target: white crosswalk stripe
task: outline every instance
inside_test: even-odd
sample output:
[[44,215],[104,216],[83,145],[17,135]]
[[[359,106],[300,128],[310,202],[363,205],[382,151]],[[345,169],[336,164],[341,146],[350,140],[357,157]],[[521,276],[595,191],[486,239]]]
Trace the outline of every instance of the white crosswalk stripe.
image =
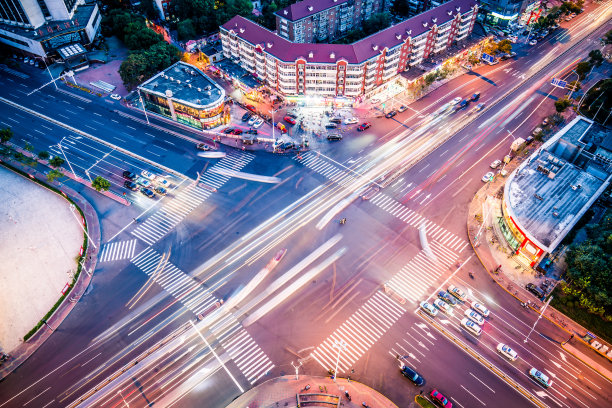
[[133,238],[133,240],[109,243],[104,245],[101,251],[99,258],[99,262],[105,262],[118,260],[129,259],[133,257],[135,251],[137,240]]
[[[155,282],[177,299],[188,309],[197,315],[213,308],[220,301],[198,282],[169,262],[161,264],[162,255],[151,248],[148,248],[132,259],[132,263],[148,275],[154,275]],[[244,328],[235,318],[232,314],[227,314],[209,329],[218,339],[222,347],[226,350],[242,373],[252,385],[260,378],[271,370],[275,366]]]
[[[150,245],[152,245],[162,238],[198,206],[208,198],[212,193],[209,189],[199,186],[192,185],[185,188],[181,191],[173,198],[168,201],[164,206],[154,213],[144,222],[132,231],[133,235]],[[200,180],[201,184],[218,189],[224,185],[230,177],[210,171],[214,168],[221,168],[233,170],[239,170],[246,166],[256,156],[247,152],[230,152],[210,169],[204,173]]]
[[314,171],[337,183],[350,183],[356,179],[356,175],[340,168],[319,157],[314,151],[309,151],[299,156],[302,158],[294,158],[299,162]]

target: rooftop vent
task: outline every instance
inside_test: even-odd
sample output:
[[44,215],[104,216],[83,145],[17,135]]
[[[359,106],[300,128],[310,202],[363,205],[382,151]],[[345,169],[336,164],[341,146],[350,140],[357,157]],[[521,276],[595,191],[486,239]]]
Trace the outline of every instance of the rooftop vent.
[[202,89],[198,87],[197,90],[198,92],[202,92]]
[[[169,78],[171,82],[175,80],[174,79],[173,77],[169,77]],[[167,76],[166,78],[168,78]]]
[[372,46],[373,50],[377,51],[378,49],[378,45],[374,45]]
[[314,54],[311,50],[308,55],[308,58],[313,58],[314,56]]
[[196,72],[193,70],[191,70],[190,73],[193,77],[194,76],[196,75]]
[[314,8],[312,7],[314,6],[308,6],[308,11],[311,11],[312,12]]
[[423,27],[427,27],[428,25],[427,21],[426,23],[425,21],[423,24]]
[[432,18],[433,23],[436,23],[437,22],[437,18]]
[[244,33],[245,29],[243,28],[241,28],[239,29],[240,33]]
[[267,44],[266,42],[267,48],[272,48],[273,44],[273,43],[268,42]]
[[539,200],[543,200],[543,197],[540,195],[536,193],[535,195],[534,193],[534,197]]
[[459,12],[460,12],[461,8],[462,7],[456,7],[456,11]]
[[330,53],[329,57],[331,58],[329,59],[335,59],[336,57],[335,58],[335,53],[331,52],[333,53]]
[[559,217],[559,213],[555,211],[553,211],[552,215],[555,217]]
[[199,99],[197,99],[196,102],[197,104],[201,104],[201,100]]
[[211,96],[211,91],[207,91],[207,95],[210,96]]
[[179,80],[177,80],[177,84],[179,84],[180,86],[181,82],[180,80]]
[[189,86],[187,87],[192,88],[192,85],[190,84],[187,85]]
[[206,90],[210,90],[211,88],[210,84],[209,86],[208,84],[205,88]]
[[412,31],[411,30],[407,30],[406,32],[408,36],[409,35],[410,36]]
[[402,38],[401,34],[396,34],[396,36],[397,40],[401,40],[401,36]]
[[288,15],[288,11],[286,10],[285,9],[283,13],[285,14],[283,15]]

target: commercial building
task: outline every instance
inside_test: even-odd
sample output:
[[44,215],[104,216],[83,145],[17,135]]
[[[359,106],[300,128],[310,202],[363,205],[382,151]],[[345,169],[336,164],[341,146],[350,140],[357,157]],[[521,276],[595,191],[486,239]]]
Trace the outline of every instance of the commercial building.
[[278,35],[293,42],[306,43],[326,41],[331,41],[344,35],[360,25],[362,21],[368,19],[371,15],[388,9],[390,5],[389,0],[304,0],[293,4],[276,12],[276,29]]
[[229,120],[229,110],[225,108],[225,90],[194,66],[182,62],[178,62],[142,84],[137,88],[143,100],[146,109],[181,123],[200,130],[209,129],[225,123]]
[[99,32],[101,17],[97,3],[86,3],[82,0],[0,0],[0,41],[19,50],[24,54],[44,57],[64,47],[77,44],[85,48],[92,43]]
[[420,70],[419,65],[426,59],[467,38],[472,31],[478,11],[478,3],[474,0],[454,0],[351,44],[294,43],[240,16],[236,16],[221,27],[220,35],[225,57],[239,64],[265,83],[274,92],[287,96],[316,96],[355,99],[375,92],[406,70]]
[[502,202],[502,216],[498,219],[501,232],[510,246],[524,263],[534,266],[543,255],[553,252],[559,245],[562,240],[610,183],[612,176],[612,134],[609,130],[583,117],[577,117],[537,150],[509,176],[504,188],[504,198]]
[[534,16],[532,12],[538,8],[540,4],[540,0],[481,0],[481,10],[485,22],[489,24],[504,27],[511,23],[515,23],[520,22],[524,23],[531,18],[532,19],[540,14],[536,12]]

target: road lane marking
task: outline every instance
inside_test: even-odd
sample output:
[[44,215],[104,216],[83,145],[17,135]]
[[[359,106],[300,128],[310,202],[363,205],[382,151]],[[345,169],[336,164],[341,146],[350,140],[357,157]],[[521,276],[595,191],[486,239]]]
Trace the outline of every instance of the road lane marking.
[[462,388],[476,400],[482,404],[483,405],[485,405],[485,403],[475,396],[475,395],[462,385],[461,384],[461,388]]
[[494,390],[486,384],[484,382],[471,372],[468,373],[484,386],[492,392],[495,393],[495,390]]

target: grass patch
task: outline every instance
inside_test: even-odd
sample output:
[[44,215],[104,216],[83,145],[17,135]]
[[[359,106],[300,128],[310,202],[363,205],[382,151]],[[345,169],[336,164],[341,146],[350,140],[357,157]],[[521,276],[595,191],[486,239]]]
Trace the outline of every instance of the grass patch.
[[[599,316],[588,312],[587,310],[580,307],[579,299],[577,297],[570,295],[565,295],[557,286],[552,294],[554,299],[551,302],[551,306],[558,310],[608,343],[612,343],[612,324]],[[587,334],[585,333],[580,333],[580,335]]]
[[426,398],[420,395],[415,396],[415,400],[419,406],[420,406],[424,408],[437,408],[433,403]]

